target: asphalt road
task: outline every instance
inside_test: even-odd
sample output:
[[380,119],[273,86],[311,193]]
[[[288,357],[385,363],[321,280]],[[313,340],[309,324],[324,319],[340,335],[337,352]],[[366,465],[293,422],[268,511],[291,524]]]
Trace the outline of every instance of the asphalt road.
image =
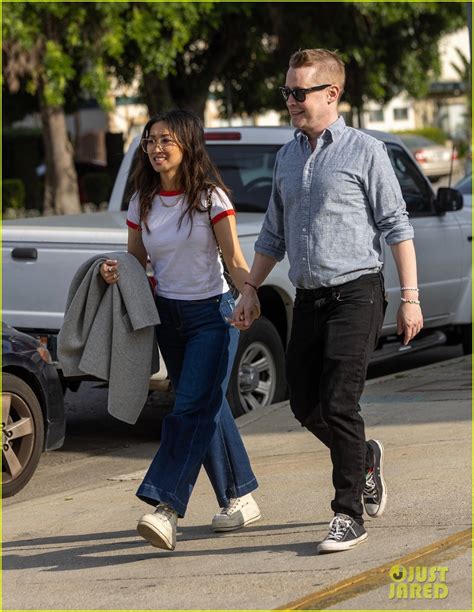
[[[162,416],[172,407],[172,395],[158,392],[152,393],[136,425],[128,425],[110,416],[107,412],[107,389],[105,385],[90,382],[83,383],[77,392],[67,391],[65,397],[67,420],[67,430],[65,444],[61,449],[43,454],[36,472],[29,484],[13,498],[4,500],[4,504],[8,505],[67,490],[71,485],[71,479],[77,485],[85,485],[93,482],[97,475],[98,463],[91,464],[87,461],[91,458],[104,459],[100,463],[100,470],[110,470],[110,475],[132,471],[130,466],[153,456],[160,438]],[[458,345],[438,347],[412,354],[406,354],[381,364],[369,367],[368,379],[375,378],[462,356],[462,347]],[[61,465],[65,468],[51,479],[50,467]]]
[[[462,357],[368,381],[361,404],[369,436],[383,440],[386,452],[384,469],[389,492],[389,504],[383,516],[367,520],[368,541],[354,550],[336,555],[316,555],[317,544],[326,534],[333,494],[329,452],[308,432],[297,424],[286,401],[246,415],[237,421],[260,483],[256,496],[262,511],[262,520],[241,531],[215,535],[208,526],[217,504],[206,474],[201,475],[185,518],[178,525],[178,548],[172,553],[152,548],[136,535],[135,522],[146,508],[133,496],[157,443],[152,437],[156,415],[145,414],[151,432],[130,428],[139,437],[121,446],[51,453],[64,463],[54,466],[43,464],[25,493],[24,501],[8,500],[3,512],[3,609],[152,609],[345,609],[366,610],[403,609],[471,609],[471,359]],[[409,602],[401,593],[391,599],[392,568],[411,567],[423,569],[443,568],[445,598],[433,600],[427,591],[421,600],[414,590]],[[104,395],[104,389],[94,389],[85,394],[88,403],[82,405],[89,438],[102,439],[86,411]],[[426,578],[420,577],[415,587],[424,590]],[[86,446],[87,436],[77,440]]]

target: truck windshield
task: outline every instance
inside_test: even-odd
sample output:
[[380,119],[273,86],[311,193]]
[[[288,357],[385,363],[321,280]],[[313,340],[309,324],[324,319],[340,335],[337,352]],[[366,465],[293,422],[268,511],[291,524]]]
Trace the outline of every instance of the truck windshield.
[[[249,145],[235,144],[229,145],[207,144],[208,150],[211,158],[220,171],[224,182],[231,191],[230,198],[238,212],[255,212],[264,213],[267,209],[271,192],[273,170],[276,154],[281,145]],[[135,160],[135,156],[132,161],[122,203],[121,210],[127,210],[130,198],[132,194],[130,179]]]
[[220,171],[224,182],[231,189],[231,199],[238,212],[266,212],[271,192],[274,162],[280,145],[244,145],[240,144],[230,145],[208,144],[208,150],[211,158]]

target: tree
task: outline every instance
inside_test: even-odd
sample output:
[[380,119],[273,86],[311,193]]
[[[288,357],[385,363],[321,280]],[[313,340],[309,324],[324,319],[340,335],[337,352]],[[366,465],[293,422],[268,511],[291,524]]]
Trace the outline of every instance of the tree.
[[239,15],[252,13],[246,3],[185,3],[138,3],[128,3],[126,19],[124,54],[115,64],[117,76],[127,82],[136,76],[140,77],[142,94],[151,114],[177,106],[194,109],[198,114],[203,115],[210,84],[217,74],[226,67],[237,51],[234,44],[236,24]]
[[[279,107],[283,109],[277,88],[284,80],[289,57],[297,48],[322,47],[338,50],[346,63],[347,75],[345,98],[358,113],[360,121],[365,100],[372,99],[384,103],[404,89],[414,97],[422,97],[428,90],[429,83],[439,70],[438,42],[441,36],[465,24],[464,3],[400,3],[317,2],[309,3],[209,3],[204,11],[197,2],[193,17],[195,34],[186,42],[182,39],[182,52],[173,55],[173,60],[164,71],[155,69],[157,63],[149,62],[142,52],[140,59],[144,76],[143,91],[150,110],[179,106],[192,108],[202,115],[211,82],[217,82],[217,94],[224,110],[230,95],[234,111],[252,113]],[[147,11],[146,5],[140,4],[140,11]]]
[[116,56],[122,52],[121,41],[120,5],[116,6],[105,3],[42,3],[18,2],[3,4],[3,70],[4,80],[10,92],[15,93],[21,90],[22,81],[27,93],[36,96],[41,115],[46,161],[45,191],[43,208],[46,212],[53,209],[58,213],[80,213],[80,206],[76,172],[74,166],[72,146],[68,138],[64,109],[68,86],[75,82],[80,90],[91,94],[106,107],[109,85],[105,58]]
[[410,2],[368,3],[347,2],[341,3],[323,3],[271,3],[267,5],[270,22],[266,22],[259,47],[254,54],[256,61],[246,66],[237,60],[224,78],[230,79],[233,87],[234,107],[249,112],[260,112],[265,108],[275,108],[278,97],[276,86],[284,82],[289,57],[298,48],[322,47],[338,51],[346,65],[346,83],[344,99],[355,109],[361,124],[363,104],[370,98],[384,104],[404,89],[415,98],[423,97],[428,91],[430,81],[439,73],[439,59],[438,44],[441,36],[465,25],[465,8],[462,3],[414,3]]
[[460,48],[456,48],[457,58],[457,63],[451,62],[451,65],[457,74],[461,83],[462,83],[463,89],[467,99],[467,105],[465,116],[465,131],[467,135],[470,135],[472,130],[471,122],[472,114],[472,98],[471,75],[471,62],[466,56]]

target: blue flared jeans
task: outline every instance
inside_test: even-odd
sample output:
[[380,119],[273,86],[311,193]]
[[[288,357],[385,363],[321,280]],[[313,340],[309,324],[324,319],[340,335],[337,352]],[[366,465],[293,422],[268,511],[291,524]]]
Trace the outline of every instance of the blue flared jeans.
[[166,503],[174,509],[181,518],[185,515],[188,502],[202,465],[206,470],[220,507],[226,506],[231,498],[242,496],[256,489],[258,485],[226,397],[226,392],[238,344],[239,332],[225,320],[230,317],[235,305],[230,292],[202,300],[186,301],[157,297],[156,301],[161,323],[156,328],[157,339],[175,391],[175,402],[172,412],[164,418],[160,446],[137,492],[137,497],[150,504]]

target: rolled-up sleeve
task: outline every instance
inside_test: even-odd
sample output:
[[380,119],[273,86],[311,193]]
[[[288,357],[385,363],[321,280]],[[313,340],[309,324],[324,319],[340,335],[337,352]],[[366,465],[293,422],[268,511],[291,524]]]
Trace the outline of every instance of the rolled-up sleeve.
[[409,221],[406,204],[403,198],[400,186],[391,163],[384,142],[375,142],[370,152],[370,156],[368,161],[365,188],[373,213],[375,225],[384,235],[385,241],[389,246],[407,240],[413,239],[414,233],[413,228]]
[[277,176],[278,166],[278,154],[273,173],[273,182],[271,195],[269,203],[262,227],[254,248],[256,252],[272,257],[278,261],[283,259],[286,251],[284,225],[284,215],[283,204],[278,186]]

